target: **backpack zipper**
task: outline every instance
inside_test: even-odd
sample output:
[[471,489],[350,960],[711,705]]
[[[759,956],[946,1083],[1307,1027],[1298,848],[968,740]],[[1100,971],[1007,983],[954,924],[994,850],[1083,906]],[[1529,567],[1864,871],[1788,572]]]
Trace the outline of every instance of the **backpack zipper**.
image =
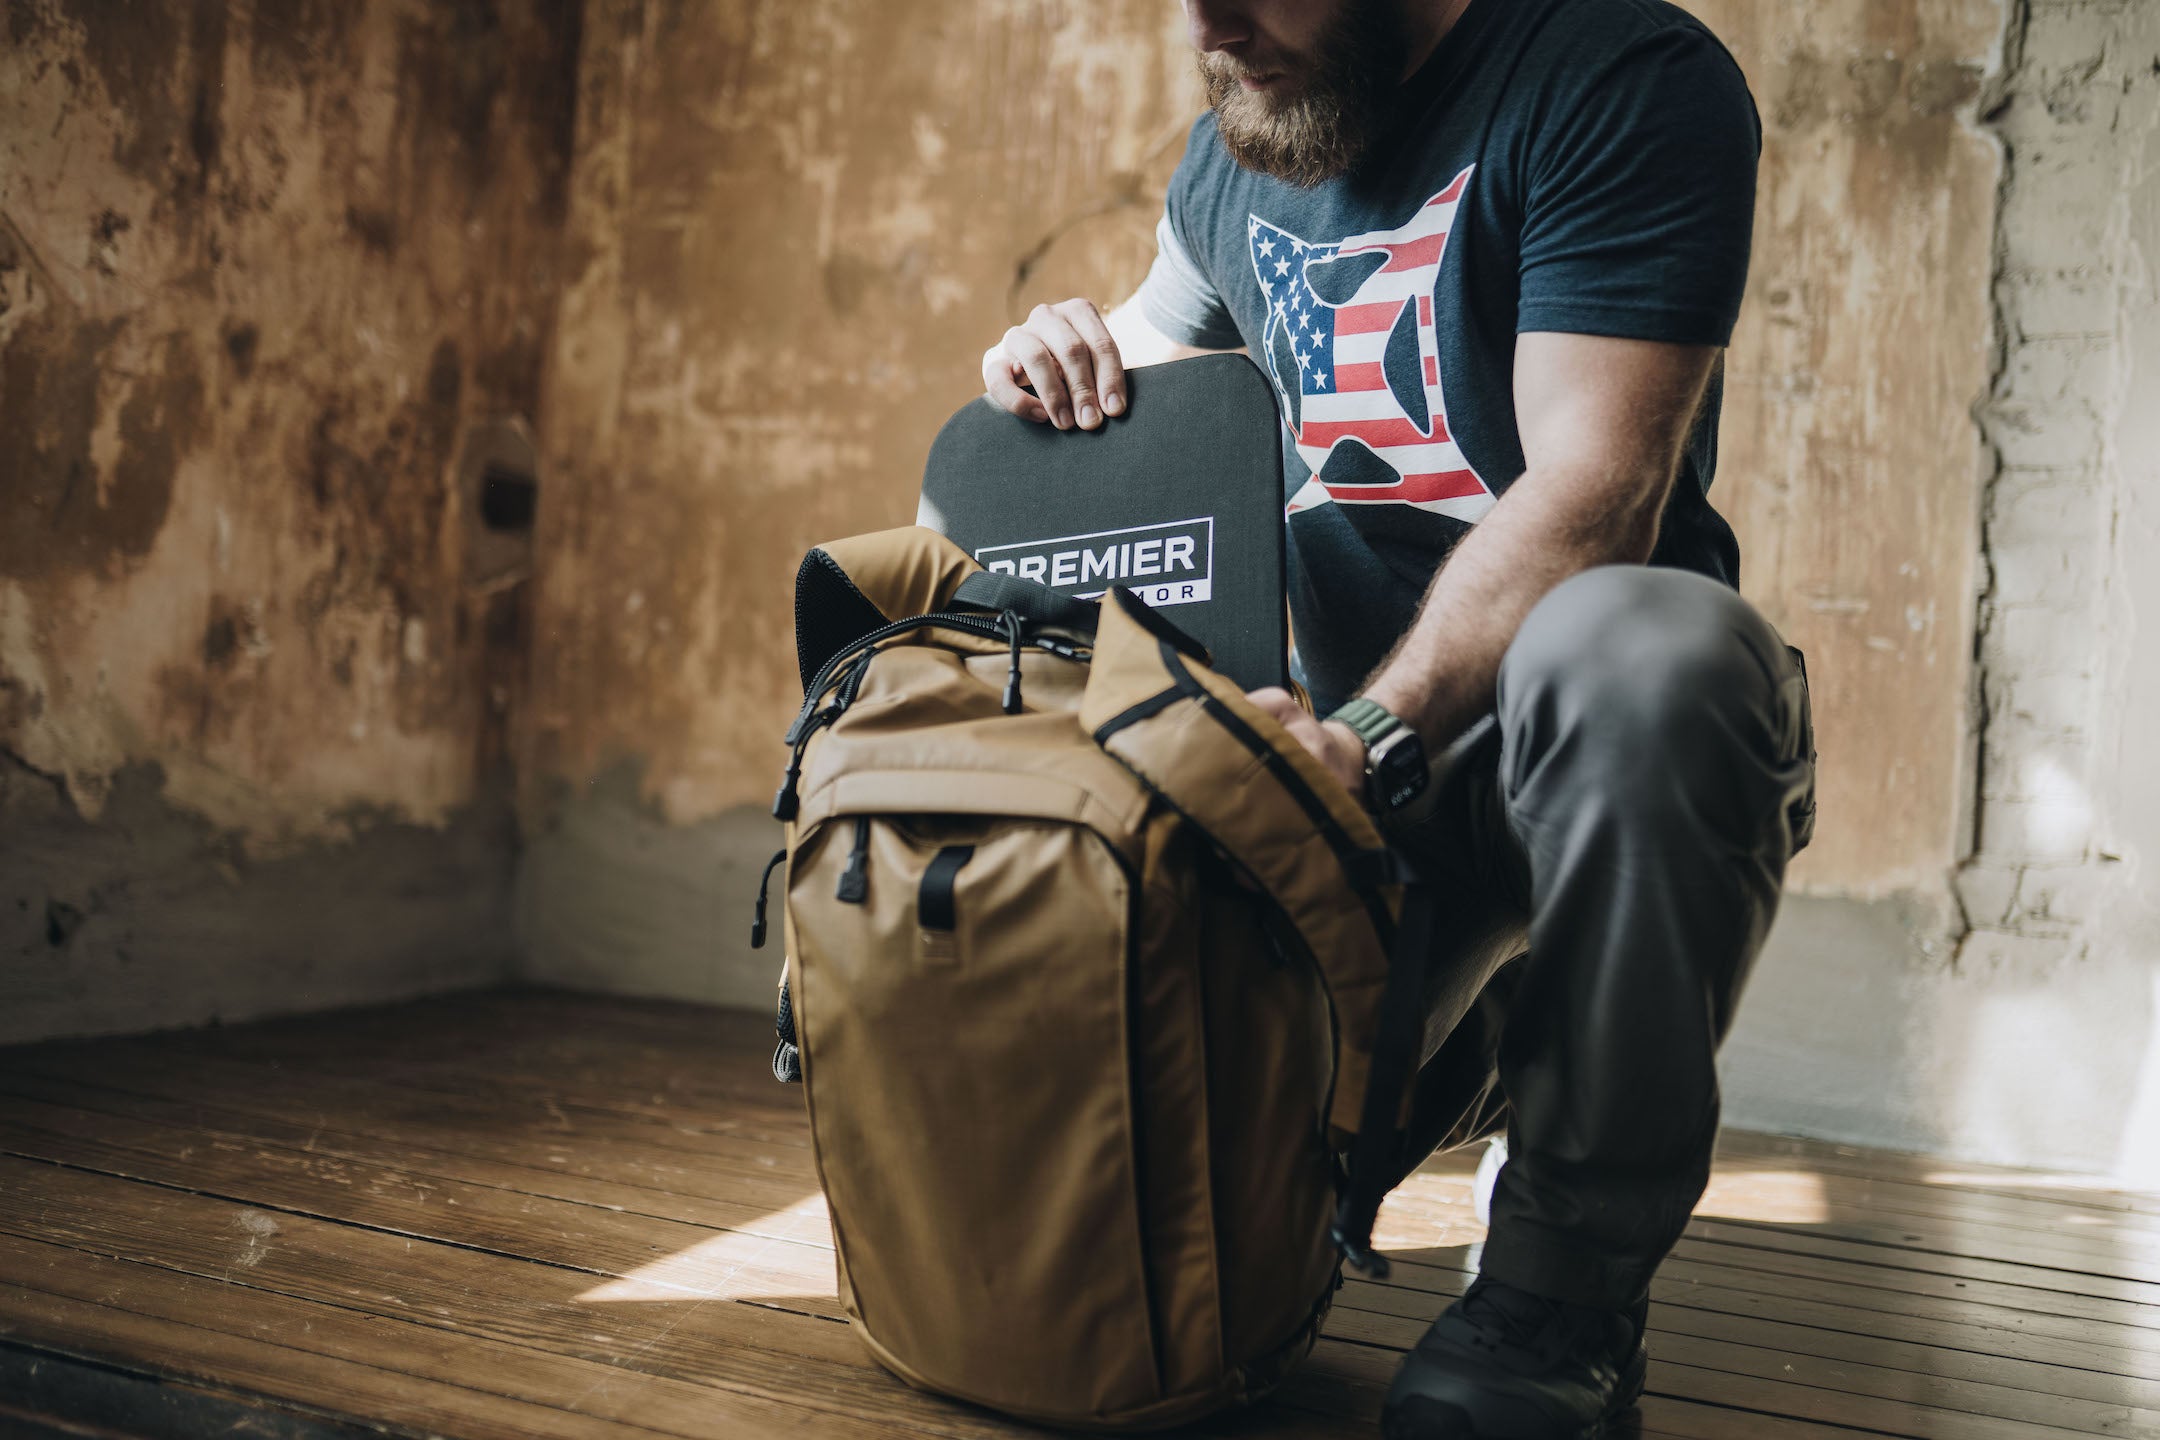
[[[793,745],[818,712],[817,703],[833,683],[841,665],[851,657],[886,640],[917,629],[935,627],[959,630],[991,639],[1013,640],[1002,616],[989,618],[953,612],[934,612],[894,622],[858,638],[828,659],[805,688],[805,700],[784,741]],[[1019,643],[1068,659],[1079,660],[1091,656],[1091,649],[1052,637],[1026,634],[1028,622],[1021,618]]]
[[[1026,635],[1026,620],[1013,611],[1004,611],[994,620],[943,611],[900,620],[859,638],[828,659],[806,687],[803,706],[782,739],[792,750],[770,813],[783,822],[794,819],[799,807],[799,783],[807,745],[817,730],[836,721],[859,695],[871,661],[883,641],[920,628],[943,627],[1008,641],[1012,661],[1002,702],[1006,714],[1020,713],[1020,654],[1025,644],[1073,661],[1089,658],[1093,652],[1049,637]],[[832,704],[819,708],[819,703],[837,681],[841,690]],[[852,659],[854,668],[842,671]]]

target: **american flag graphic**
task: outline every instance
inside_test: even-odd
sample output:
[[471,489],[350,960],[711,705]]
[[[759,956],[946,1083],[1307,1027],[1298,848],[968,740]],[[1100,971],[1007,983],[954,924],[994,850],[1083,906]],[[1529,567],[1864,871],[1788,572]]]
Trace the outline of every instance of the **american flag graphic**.
[[1434,327],[1433,296],[1452,220],[1472,173],[1471,166],[1426,202],[1401,227],[1314,245],[1255,215],[1248,217],[1253,269],[1270,305],[1262,344],[1299,452],[1313,474],[1286,507],[1292,513],[1323,504],[1402,504],[1472,523],[1482,517],[1496,498],[1459,449],[1448,428]]

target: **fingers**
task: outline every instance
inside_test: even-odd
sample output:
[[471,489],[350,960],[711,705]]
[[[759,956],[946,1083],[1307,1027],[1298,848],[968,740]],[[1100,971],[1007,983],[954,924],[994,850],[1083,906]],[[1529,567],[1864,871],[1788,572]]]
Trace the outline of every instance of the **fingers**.
[[[1088,350],[1095,390],[1103,415],[1121,415],[1125,408],[1125,375],[1116,341],[1093,303],[1084,299],[1072,299],[1054,308],[1057,314],[1068,324]],[[1088,411],[1075,388],[1075,400],[1082,428],[1093,428],[1100,420],[1090,420]]]
[[1037,305],[1023,324],[1009,329],[999,344],[984,354],[983,377],[986,393],[1008,412],[1063,428],[1097,429],[1107,417],[1124,413],[1128,404],[1126,375],[1115,340],[1102,316],[1090,301],[1076,298],[1054,305]]
[[1014,415],[1038,423],[1049,421],[1049,412],[1038,399],[1021,388],[1020,382],[1026,374],[1000,344],[985,352],[982,369],[986,393],[998,405]]
[[1246,698],[1280,723],[1287,725],[1294,719],[1305,714],[1289,691],[1280,687],[1268,687],[1250,692]]
[[[1070,429],[1073,424],[1073,411],[1062,368],[1057,357],[1043,338],[1028,327],[1013,327],[1006,332],[1002,348],[1018,365],[1045,411],[1049,422],[1059,429]],[[1035,323],[1031,315],[1030,328]]]

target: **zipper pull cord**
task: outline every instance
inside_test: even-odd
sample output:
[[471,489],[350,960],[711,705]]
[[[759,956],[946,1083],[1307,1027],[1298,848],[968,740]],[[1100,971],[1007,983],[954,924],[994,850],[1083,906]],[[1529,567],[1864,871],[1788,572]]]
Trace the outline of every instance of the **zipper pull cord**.
[[798,787],[805,751],[810,740],[817,730],[838,720],[859,694],[872,657],[878,652],[873,648],[862,652],[839,682],[839,691],[832,703],[821,709],[800,715],[783,738],[791,747],[791,755],[773,803],[772,814],[782,821],[793,820],[798,810]]
[[802,770],[804,746],[816,727],[814,723],[793,748],[783,774],[782,782],[775,796],[771,812],[774,817],[783,822],[792,821],[798,812],[799,806],[798,785]]
[[784,848],[775,852],[765,866],[758,890],[751,930],[751,945],[754,949],[763,947],[767,936],[767,915],[769,883],[774,871],[787,859],[787,852]]
[[997,623],[998,629],[1009,640],[1010,656],[1008,677],[1002,700],[1003,712],[1009,715],[1020,713],[1022,709],[1021,688],[1021,656],[1023,641],[1023,619],[1016,611],[1008,609],[1000,613]]
[[780,788],[776,793],[771,812],[775,818],[784,822],[794,820],[799,808],[798,787],[808,744],[818,729],[829,725],[839,718],[845,708],[844,704],[836,702],[817,712],[792,732],[791,750]]

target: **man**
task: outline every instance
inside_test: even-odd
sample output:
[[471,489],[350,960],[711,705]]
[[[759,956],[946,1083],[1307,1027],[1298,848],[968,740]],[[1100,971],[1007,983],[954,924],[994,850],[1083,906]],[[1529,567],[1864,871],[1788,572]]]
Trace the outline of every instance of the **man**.
[[[1744,289],[1760,131],[1739,69],[1706,28],[1661,0],[1184,0],[1210,101],[1170,186],[1153,269],[1135,298],[1104,317],[1085,299],[1039,307],[983,357],[987,392],[1011,412],[1062,428],[1094,429],[1125,409],[1125,367],[1240,345],[1271,373],[1284,412],[1295,664],[1322,722],[1277,689],[1253,697],[1370,805],[1443,889],[1408,1170],[1431,1150],[1508,1128],[1479,1278],[1405,1359],[1386,1404],[1390,1436],[1590,1436],[1642,1392],[1648,1284],[1705,1186],[1719,1109],[1714,1056],[1814,806],[1805,678],[1771,628],[1736,594],[1738,547],[1705,496],[1714,463],[1720,363]],[[1445,748],[1448,780],[1420,797],[1425,751]]]

